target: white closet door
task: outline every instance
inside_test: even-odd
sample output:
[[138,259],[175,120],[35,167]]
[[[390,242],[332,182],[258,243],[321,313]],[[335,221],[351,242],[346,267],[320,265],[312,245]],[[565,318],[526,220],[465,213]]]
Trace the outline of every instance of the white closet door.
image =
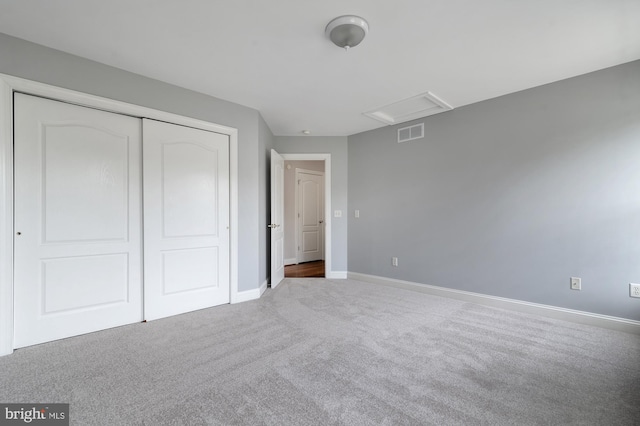
[[143,119],[144,180],[145,319],[152,320],[230,302],[229,257],[229,137],[225,135],[151,120]]
[[22,347],[130,323],[142,320],[141,248],[140,140],[141,124],[138,119],[16,93],[15,99],[15,256],[14,296],[15,310],[15,347]]

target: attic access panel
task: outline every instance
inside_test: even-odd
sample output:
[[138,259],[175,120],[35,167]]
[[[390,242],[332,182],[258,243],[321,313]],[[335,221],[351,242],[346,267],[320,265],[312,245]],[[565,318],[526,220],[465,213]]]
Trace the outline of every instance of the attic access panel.
[[397,124],[413,120],[454,109],[450,105],[429,91],[422,94],[400,101],[363,113],[364,115],[389,125]]

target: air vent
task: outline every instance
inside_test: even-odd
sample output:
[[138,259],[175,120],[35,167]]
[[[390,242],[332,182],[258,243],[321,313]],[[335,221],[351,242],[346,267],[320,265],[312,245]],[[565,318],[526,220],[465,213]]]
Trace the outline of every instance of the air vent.
[[429,92],[407,99],[364,113],[366,116],[390,125],[398,124],[446,111],[454,108],[430,92]]
[[422,138],[424,137],[424,122],[416,125],[406,127],[398,129],[398,138],[397,142],[400,143]]

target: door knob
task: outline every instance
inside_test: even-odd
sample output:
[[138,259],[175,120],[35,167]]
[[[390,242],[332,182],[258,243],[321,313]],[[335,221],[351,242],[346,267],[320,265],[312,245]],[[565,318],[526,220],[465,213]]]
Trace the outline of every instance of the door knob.
[[322,220],[320,220],[319,223],[321,224],[325,221]]

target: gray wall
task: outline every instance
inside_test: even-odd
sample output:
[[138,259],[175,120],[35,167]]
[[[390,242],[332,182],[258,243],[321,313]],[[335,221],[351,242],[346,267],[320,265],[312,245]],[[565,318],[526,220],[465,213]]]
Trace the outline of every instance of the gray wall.
[[295,213],[295,192],[296,184],[295,180],[296,172],[296,168],[324,172],[324,161],[302,160],[298,161],[285,161],[284,180],[284,256],[286,265],[288,259],[295,259],[297,254],[297,247],[295,231],[295,224],[296,220]]
[[264,120],[261,115],[259,118],[259,147],[258,151],[259,157],[259,175],[260,179],[259,188],[259,244],[260,250],[259,281],[261,284],[270,280],[270,234],[267,225],[270,221],[270,152],[273,147],[275,139],[270,129]]
[[347,174],[348,160],[347,137],[297,137],[287,136],[285,137],[276,137],[274,149],[280,153],[326,153],[331,154],[331,175],[332,179],[331,196],[332,210],[342,210],[344,215],[340,218],[332,217],[332,248],[332,271],[347,271]]
[[[404,125],[424,122],[426,138],[397,145],[395,126],[349,136],[349,271],[381,276],[627,318],[640,321],[640,299],[629,298],[629,282],[640,282],[640,61],[631,63],[471,105]],[[570,276],[582,277],[582,291],[569,290]],[[391,256],[399,257],[399,267],[391,267]],[[361,219],[352,218],[355,209],[360,209]]]
[[[259,175],[259,114],[256,110],[141,76],[6,35],[0,33],[0,73],[24,78],[78,91],[233,127],[239,129],[239,178],[239,278],[238,289],[243,291],[257,288],[262,281],[261,264],[259,224],[261,218],[259,201],[264,176]],[[264,138],[265,147],[269,144],[268,138]]]

